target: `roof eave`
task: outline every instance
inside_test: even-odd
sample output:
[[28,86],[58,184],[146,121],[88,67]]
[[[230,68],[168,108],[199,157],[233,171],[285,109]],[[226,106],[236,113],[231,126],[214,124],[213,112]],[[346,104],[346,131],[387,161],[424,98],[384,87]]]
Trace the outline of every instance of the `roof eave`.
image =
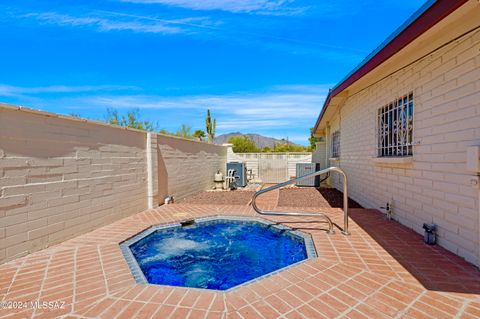
[[451,13],[467,2],[469,0],[459,0],[455,1],[443,0],[429,0],[418,10],[401,26],[396,30],[377,48],[362,61],[358,66],[330,91],[325,101],[319,116],[312,132],[316,132],[332,98],[340,93],[384,62],[393,56],[403,48],[439,22]]

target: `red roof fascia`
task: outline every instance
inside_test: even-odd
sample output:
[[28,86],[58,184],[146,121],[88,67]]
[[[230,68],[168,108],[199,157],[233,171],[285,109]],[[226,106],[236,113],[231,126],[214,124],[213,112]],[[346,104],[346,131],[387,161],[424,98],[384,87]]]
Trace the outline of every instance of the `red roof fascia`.
[[451,13],[469,0],[438,0],[430,7],[418,18],[409,25],[386,45],[376,54],[366,62],[351,75],[329,92],[314,128],[316,130],[332,98],[357,81],[402,49]]

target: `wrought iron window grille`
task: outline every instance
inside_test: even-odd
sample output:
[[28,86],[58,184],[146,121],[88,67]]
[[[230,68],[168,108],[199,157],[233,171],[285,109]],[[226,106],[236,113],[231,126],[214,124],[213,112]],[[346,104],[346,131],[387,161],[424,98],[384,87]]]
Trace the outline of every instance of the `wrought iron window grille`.
[[413,92],[408,94],[378,109],[377,118],[377,157],[396,157],[413,156],[413,134],[414,128],[413,126],[414,112]]

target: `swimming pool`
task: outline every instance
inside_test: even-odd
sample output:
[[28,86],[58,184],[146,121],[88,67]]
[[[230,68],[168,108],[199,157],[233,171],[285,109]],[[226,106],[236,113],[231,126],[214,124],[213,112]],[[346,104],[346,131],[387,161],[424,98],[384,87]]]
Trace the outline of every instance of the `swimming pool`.
[[122,249],[137,280],[153,284],[190,287],[220,290],[225,290],[299,262],[315,255],[313,244],[309,236],[281,225],[277,225],[259,218],[230,218],[209,218],[196,220],[193,224],[186,226],[178,224],[157,227],[142,233],[123,244]]

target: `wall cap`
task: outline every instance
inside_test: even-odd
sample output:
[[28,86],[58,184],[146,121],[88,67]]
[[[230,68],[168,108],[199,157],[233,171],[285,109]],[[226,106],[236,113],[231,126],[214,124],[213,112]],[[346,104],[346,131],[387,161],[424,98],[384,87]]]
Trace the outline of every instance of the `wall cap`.
[[215,144],[204,141],[194,140],[186,138],[173,135],[165,134],[157,132],[152,132],[144,130],[120,126],[103,122],[97,120],[87,119],[71,116],[50,112],[40,110],[27,107],[14,105],[0,102],[0,111],[3,110],[15,111],[39,115],[52,118],[56,118],[65,120],[70,121],[88,124],[106,127],[119,130],[130,131],[144,134],[151,133],[153,137],[153,135],[160,136],[169,137],[192,142],[205,144],[215,146],[222,147],[222,145]]

